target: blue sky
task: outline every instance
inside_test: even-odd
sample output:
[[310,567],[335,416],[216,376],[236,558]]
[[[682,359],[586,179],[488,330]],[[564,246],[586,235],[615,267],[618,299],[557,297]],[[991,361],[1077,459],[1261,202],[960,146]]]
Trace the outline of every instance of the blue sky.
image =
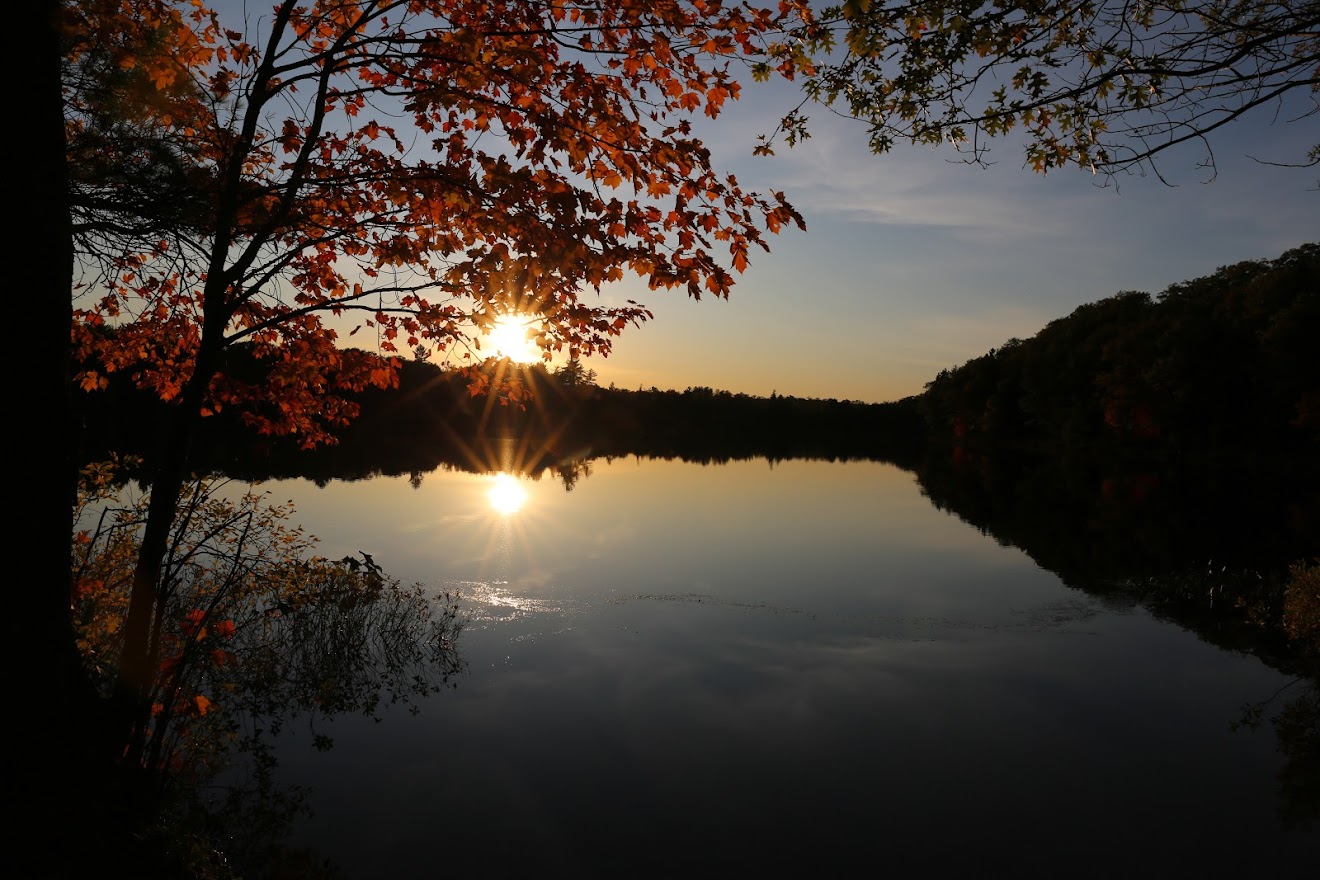
[[601,382],[625,388],[706,386],[757,395],[781,394],[880,402],[918,393],[939,370],[962,363],[1013,337],[1026,338],[1078,306],[1127,290],[1156,291],[1240,260],[1276,257],[1287,249],[1320,238],[1320,168],[1275,168],[1250,159],[1297,162],[1320,140],[1320,115],[1292,123],[1276,122],[1268,108],[1247,116],[1212,140],[1219,171],[1214,181],[1197,163],[1206,154],[1199,144],[1168,155],[1159,164],[1171,187],[1151,176],[1123,176],[1105,189],[1088,173],[1068,168],[1041,175],[1022,168],[1021,152],[1008,140],[994,146],[991,168],[966,167],[950,150],[904,147],[882,157],[868,153],[861,124],[811,107],[813,138],[771,157],[752,157],[755,138],[796,102],[791,84],[748,85],[740,101],[701,131],[719,166],[734,172],[746,188],[782,190],[806,218],[808,230],[771,237],[772,254],[757,253],[728,300],[693,301],[636,286],[606,293],[608,299],[638,298],[652,306],[656,320],[625,333],[608,359],[591,359]]
[[[711,149],[716,167],[736,174],[745,190],[782,190],[806,220],[808,229],[770,237],[771,254],[757,252],[728,300],[691,301],[678,291],[650,291],[637,279],[610,286],[601,295],[607,305],[633,298],[651,307],[656,319],[622,334],[609,357],[588,360],[603,385],[681,389],[697,385],[757,395],[779,394],[882,402],[916,394],[942,369],[962,363],[1013,337],[1026,338],[1081,305],[1130,289],[1154,292],[1236,261],[1276,257],[1293,246],[1320,239],[1320,168],[1280,168],[1251,160],[1298,162],[1320,139],[1320,113],[1293,123],[1275,122],[1272,108],[1260,108],[1217,133],[1213,144],[1220,174],[1207,184],[1203,148],[1192,144],[1160,159],[1169,186],[1152,176],[1124,176],[1108,188],[1083,170],[1063,169],[1041,176],[1023,168],[1020,150],[1008,139],[994,145],[989,169],[960,164],[952,151],[905,147],[883,156],[869,154],[862,125],[810,106],[812,138],[771,158],[751,155],[758,138],[801,99],[796,83],[754,84],[749,79],[741,97],[713,122],[698,117],[697,131]],[[239,0],[214,0],[230,25],[238,22]],[[1298,93],[1289,112],[1315,108],[1315,95]],[[256,16],[267,11],[267,3],[247,3]]]

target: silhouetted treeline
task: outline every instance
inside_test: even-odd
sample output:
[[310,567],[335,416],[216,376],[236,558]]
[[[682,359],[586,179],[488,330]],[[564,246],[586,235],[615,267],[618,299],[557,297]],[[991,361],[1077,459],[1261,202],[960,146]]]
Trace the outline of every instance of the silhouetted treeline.
[[508,363],[491,365],[495,371],[514,369],[530,395],[520,402],[509,403],[488,395],[470,395],[469,378],[460,371],[443,371],[422,361],[401,364],[401,388],[396,392],[377,392],[362,396],[363,416],[343,433],[342,445],[379,441],[382,432],[404,431],[423,438],[447,437],[460,445],[480,436],[534,436],[561,453],[600,455],[701,456],[703,448],[712,457],[835,457],[910,456],[919,450],[923,432],[915,399],[885,404],[781,396],[759,397],[695,386],[682,391],[652,389],[629,390],[569,382],[539,365],[512,368]]
[[1081,307],[1026,340],[1011,339],[999,348],[936,376],[920,399],[933,438],[958,447],[1082,458],[1173,458],[1246,467],[1316,457],[1320,439],[1320,244],[1307,244],[1272,260],[1245,262],[1219,269],[1213,275],[1173,285],[1157,296],[1128,291]]
[[[341,433],[341,444],[306,455],[294,443],[256,436],[228,412],[209,421],[197,447],[197,463],[223,467],[255,456],[279,472],[297,472],[311,460],[340,469],[350,462],[375,461],[365,473],[425,471],[458,460],[487,439],[520,434],[550,460],[593,455],[639,454],[709,461],[756,456],[884,459],[915,468],[926,447],[1077,461],[1176,461],[1237,468],[1311,467],[1320,455],[1320,245],[1307,244],[1277,258],[1225,266],[1209,276],[1173,285],[1157,296],[1128,291],[1078,308],[1025,341],[1016,339],[935,377],[921,395],[890,403],[748,395],[702,387],[675,390],[599,388],[587,370],[490,363],[487,371],[516,371],[530,397],[512,405],[495,394],[469,394],[470,375],[421,360],[399,360],[400,388],[359,394],[362,416]],[[134,390],[121,375],[109,390],[84,396],[85,455],[90,461],[108,451],[151,453],[161,406],[148,394]],[[261,370],[237,348],[230,368],[251,379]]]
[[[352,397],[362,409],[358,418],[339,432],[337,445],[302,451],[295,440],[259,436],[228,411],[210,418],[196,442],[193,459],[198,470],[219,469],[233,476],[270,478],[284,476],[423,473],[444,466],[483,470],[506,469],[509,463],[488,460],[504,437],[519,436],[527,458],[514,468],[526,472],[570,459],[631,455],[682,458],[705,463],[742,458],[882,459],[914,466],[921,453],[925,433],[916,398],[882,404],[773,395],[767,398],[706,388],[627,390],[580,382],[581,371],[493,362],[482,367],[496,387],[512,373],[527,393],[517,400],[497,393],[471,393],[472,374],[414,359],[399,361],[399,386],[395,389],[366,391]],[[151,456],[162,405],[120,376],[109,389],[84,396],[85,458],[95,460],[111,451]],[[257,365],[238,365],[249,377]]]

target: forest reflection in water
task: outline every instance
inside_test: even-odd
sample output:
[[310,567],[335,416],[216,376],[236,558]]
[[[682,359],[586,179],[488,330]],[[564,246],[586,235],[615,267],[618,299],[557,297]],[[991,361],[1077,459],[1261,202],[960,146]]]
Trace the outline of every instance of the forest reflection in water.
[[[987,463],[910,472],[882,462],[748,459],[705,465],[673,459],[571,458],[494,477],[462,468],[346,481],[280,479],[263,487],[295,501],[301,520],[332,555],[368,550],[395,576],[459,594],[466,623],[460,646],[468,667],[453,689],[423,702],[419,716],[370,725],[343,716],[327,726],[336,748],[317,753],[295,732],[280,749],[280,779],[308,788],[316,816],[300,824],[295,842],[327,857],[350,877],[421,876],[441,861],[485,877],[531,867],[633,877],[691,862],[765,867],[797,860],[827,868],[883,851],[885,864],[1009,867],[1029,873],[1238,866],[1254,872],[1298,865],[1316,845],[1318,703],[1313,658],[1259,621],[1281,597],[1283,572],[1314,549],[1315,498],[1214,484],[1175,475],[999,473]],[[1233,611],[1232,582],[1246,595],[1250,577],[1276,580]],[[422,844],[439,827],[451,842],[442,855]],[[1205,845],[1206,838],[1233,839],[1232,853]],[[505,502],[512,484],[526,494],[518,504]]]

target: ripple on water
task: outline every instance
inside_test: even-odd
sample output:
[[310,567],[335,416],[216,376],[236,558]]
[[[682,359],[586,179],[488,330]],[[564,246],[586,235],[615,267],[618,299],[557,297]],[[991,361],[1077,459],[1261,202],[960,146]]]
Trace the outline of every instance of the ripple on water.
[[543,614],[562,614],[574,610],[563,600],[519,595],[509,590],[507,581],[455,581],[445,583],[444,588],[459,597],[460,612],[466,621],[477,624],[506,622]]

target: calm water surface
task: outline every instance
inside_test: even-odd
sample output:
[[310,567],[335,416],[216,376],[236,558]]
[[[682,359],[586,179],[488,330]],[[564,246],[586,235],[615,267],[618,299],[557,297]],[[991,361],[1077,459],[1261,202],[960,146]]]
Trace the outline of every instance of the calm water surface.
[[336,746],[316,753],[308,729],[293,730],[281,754],[281,780],[313,788],[314,817],[299,826],[298,841],[337,864],[348,878],[460,876],[690,876],[715,871],[802,870],[829,876],[893,869],[900,876],[1001,871],[1038,876],[1194,876],[1198,874],[1271,877],[1315,863],[1320,835],[1280,820],[1283,759],[1270,728],[1230,730],[1245,703],[1264,700],[1292,680],[1251,657],[1227,653],[1172,624],[1067,587],[1024,555],[931,506],[909,473],[885,464],[757,460],[718,465],[628,459],[596,462],[569,492],[555,476],[503,486],[492,477],[450,472],[315,486],[302,480],[267,483],[274,500],[289,499],[327,557],[369,551],[395,578],[461,592],[469,624],[458,641],[470,670],[416,714],[390,712],[381,724],[355,717],[317,726]]

